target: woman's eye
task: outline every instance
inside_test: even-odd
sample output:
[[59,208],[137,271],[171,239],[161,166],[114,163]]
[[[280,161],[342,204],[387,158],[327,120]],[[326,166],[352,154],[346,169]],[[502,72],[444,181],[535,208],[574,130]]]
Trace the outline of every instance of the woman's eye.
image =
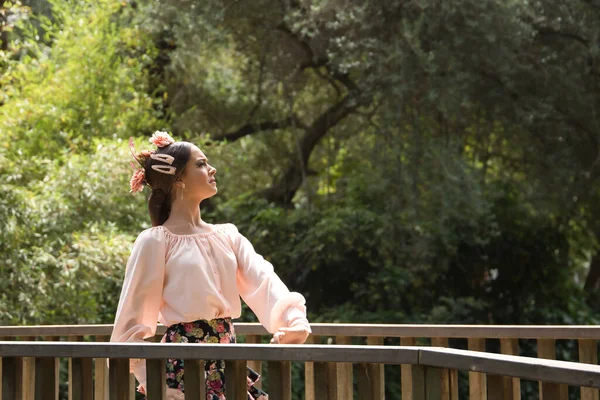
[[205,165],[205,163],[203,162],[201,162],[196,164],[198,165],[196,166],[201,167]]

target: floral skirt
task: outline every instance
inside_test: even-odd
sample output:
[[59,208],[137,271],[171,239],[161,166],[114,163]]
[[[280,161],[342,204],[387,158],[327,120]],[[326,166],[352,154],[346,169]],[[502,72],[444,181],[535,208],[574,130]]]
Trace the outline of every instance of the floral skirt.
[[[210,320],[198,320],[193,322],[176,324],[168,327],[163,338],[164,342],[183,343],[235,343],[236,339],[233,325],[230,318],[221,318]],[[225,376],[225,362],[221,360],[206,360],[205,365],[206,387],[206,400],[224,400],[226,387]],[[184,393],[184,361],[179,359],[168,359],[166,365],[166,378],[167,388],[177,389]],[[268,400],[268,395],[253,385],[261,378],[258,373],[248,368],[247,380],[248,400]]]

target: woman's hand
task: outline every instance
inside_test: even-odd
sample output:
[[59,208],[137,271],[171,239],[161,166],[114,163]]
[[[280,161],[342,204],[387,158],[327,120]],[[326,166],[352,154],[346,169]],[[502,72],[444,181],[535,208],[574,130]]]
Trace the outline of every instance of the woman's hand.
[[273,335],[273,337],[270,342],[272,344],[303,344],[306,340],[309,335],[308,330],[302,326],[299,325],[291,327],[281,328]]

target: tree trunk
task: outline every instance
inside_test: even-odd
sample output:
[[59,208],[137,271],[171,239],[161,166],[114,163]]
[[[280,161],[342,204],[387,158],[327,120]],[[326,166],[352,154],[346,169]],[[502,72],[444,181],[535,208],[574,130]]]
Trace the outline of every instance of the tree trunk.
[[296,159],[291,162],[282,177],[269,188],[262,192],[262,195],[270,202],[278,204],[282,206],[289,206],[294,196],[302,184],[304,175],[302,171],[306,171],[308,161],[312,152],[319,142],[328,132],[334,126],[353,111],[357,107],[354,105],[350,105],[351,101],[349,97],[345,98],[330,108],[314,121],[312,125],[307,129],[300,141],[299,145],[300,159]]
[[594,255],[591,260],[590,267],[585,283],[584,288],[587,293],[591,294],[595,292],[598,288],[600,281],[600,252]]

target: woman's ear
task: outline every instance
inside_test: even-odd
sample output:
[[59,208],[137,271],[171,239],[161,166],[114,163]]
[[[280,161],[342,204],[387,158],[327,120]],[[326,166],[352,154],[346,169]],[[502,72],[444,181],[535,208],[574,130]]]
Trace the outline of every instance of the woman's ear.
[[181,189],[185,189],[185,183],[183,181],[179,180],[174,183],[174,184],[178,189],[181,188]]

